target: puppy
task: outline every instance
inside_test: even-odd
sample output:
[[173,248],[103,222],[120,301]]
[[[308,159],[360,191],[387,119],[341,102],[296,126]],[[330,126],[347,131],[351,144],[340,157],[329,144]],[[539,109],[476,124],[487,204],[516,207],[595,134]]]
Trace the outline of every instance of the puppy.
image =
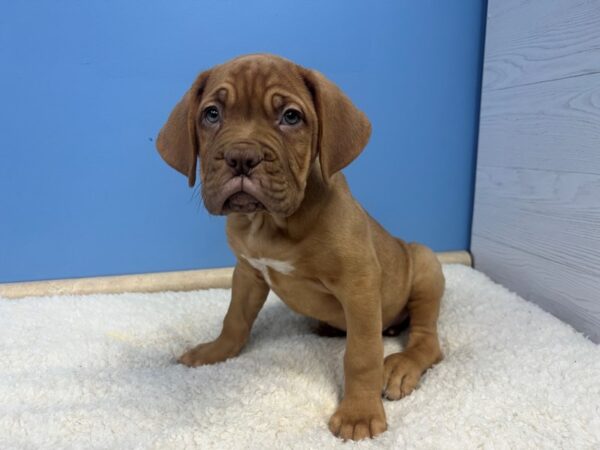
[[[189,185],[194,187],[199,159],[203,202],[210,214],[227,215],[227,240],[238,258],[233,277],[231,302],[218,338],[190,349],[178,361],[190,367],[216,363],[235,356],[241,351],[270,289],[293,310],[346,333],[344,396],[329,422],[330,431],[341,438],[357,440],[383,433],[387,426],[381,395],[396,401],[412,392],[424,371],[442,359],[436,325],[445,282],[441,267],[434,253],[424,245],[403,242],[387,233],[353,198],[341,170],[355,159],[367,144],[371,129],[369,121],[335,85],[319,73],[276,56],[261,54],[240,57],[201,73],[168,118],[157,139],[157,149],[169,165],[188,177]],[[383,357],[382,331],[408,318],[410,324],[408,342],[404,351]]]

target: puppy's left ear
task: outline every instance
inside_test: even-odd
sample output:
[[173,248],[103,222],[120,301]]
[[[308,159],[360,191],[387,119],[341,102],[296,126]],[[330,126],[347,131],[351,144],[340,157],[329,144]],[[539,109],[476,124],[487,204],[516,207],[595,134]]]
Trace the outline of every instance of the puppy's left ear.
[[368,142],[371,131],[371,125],[368,119],[337,86],[320,73],[313,70],[303,69],[303,76],[306,84],[312,94],[318,121],[318,149],[321,168],[324,180],[328,181],[331,176],[351,163],[362,151]]
[[188,177],[188,183],[190,187],[194,187],[196,176],[196,170],[199,148],[199,142],[195,126],[196,116],[203,90],[209,75],[209,70],[200,74],[190,88],[172,111],[167,121],[160,131],[156,141],[156,146],[162,158],[172,167]]

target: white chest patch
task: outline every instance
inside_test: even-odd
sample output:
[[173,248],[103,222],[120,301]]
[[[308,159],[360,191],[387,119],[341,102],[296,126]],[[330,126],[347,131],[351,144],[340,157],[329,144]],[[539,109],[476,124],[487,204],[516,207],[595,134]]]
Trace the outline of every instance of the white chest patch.
[[269,268],[277,272],[284,274],[289,274],[293,272],[294,268],[290,262],[284,261],[276,260],[268,258],[250,258],[244,255],[241,256],[247,260],[250,265],[261,272],[266,282],[271,286],[272,284],[269,274]]

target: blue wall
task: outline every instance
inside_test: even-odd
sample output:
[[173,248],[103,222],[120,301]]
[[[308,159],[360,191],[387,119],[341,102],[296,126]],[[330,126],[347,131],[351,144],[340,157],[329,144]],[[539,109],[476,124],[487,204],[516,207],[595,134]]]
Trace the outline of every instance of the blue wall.
[[318,69],[340,85],[371,118],[374,132],[366,152],[346,171],[354,192],[367,209],[392,232],[407,239],[423,241],[437,250],[467,249],[470,235],[474,157],[479,97],[483,0],[439,1],[323,1],[283,2],[274,0],[246,1],[32,1],[3,2],[0,28],[0,282],[226,266],[235,263],[225,241],[222,218],[211,217],[200,207],[196,192],[187,188],[185,178],[164,164],[155,149],[153,140],[171,109],[200,70],[247,52],[273,52]]

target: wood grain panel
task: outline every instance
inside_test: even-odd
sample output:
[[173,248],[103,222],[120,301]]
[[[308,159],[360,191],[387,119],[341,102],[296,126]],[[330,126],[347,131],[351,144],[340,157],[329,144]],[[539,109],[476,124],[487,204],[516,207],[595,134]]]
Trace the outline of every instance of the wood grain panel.
[[567,267],[562,264],[528,252],[522,248],[512,247],[503,242],[499,242],[474,234],[472,238],[472,247],[474,255],[474,262],[477,269],[491,275],[494,280],[525,298],[538,304],[558,318],[570,324],[594,341],[600,343],[600,321],[595,308],[591,310],[585,306],[590,306],[590,292],[600,292],[600,279],[582,275],[577,268]]
[[471,248],[475,267],[583,331],[600,343],[600,0],[489,0],[484,66],[474,212]]
[[489,0],[488,5],[488,17],[486,35],[486,50],[483,85],[485,90],[493,90],[600,72],[600,0],[545,0],[541,1],[521,0]]
[[482,96],[478,165],[502,167],[506,166],[558,171],[568,171],[584,173],[600,173],[600,74],[591,75],[496,91],[483,91]]
[[600,185],[600,176],[593,175],[505,168],[492,168],[480,167],[477,172],[477,180],[478,198],[474,223],[475,233],[491,239],[499,240],[512,246],[525,248],[529,251],[563,263],[600,278]]

